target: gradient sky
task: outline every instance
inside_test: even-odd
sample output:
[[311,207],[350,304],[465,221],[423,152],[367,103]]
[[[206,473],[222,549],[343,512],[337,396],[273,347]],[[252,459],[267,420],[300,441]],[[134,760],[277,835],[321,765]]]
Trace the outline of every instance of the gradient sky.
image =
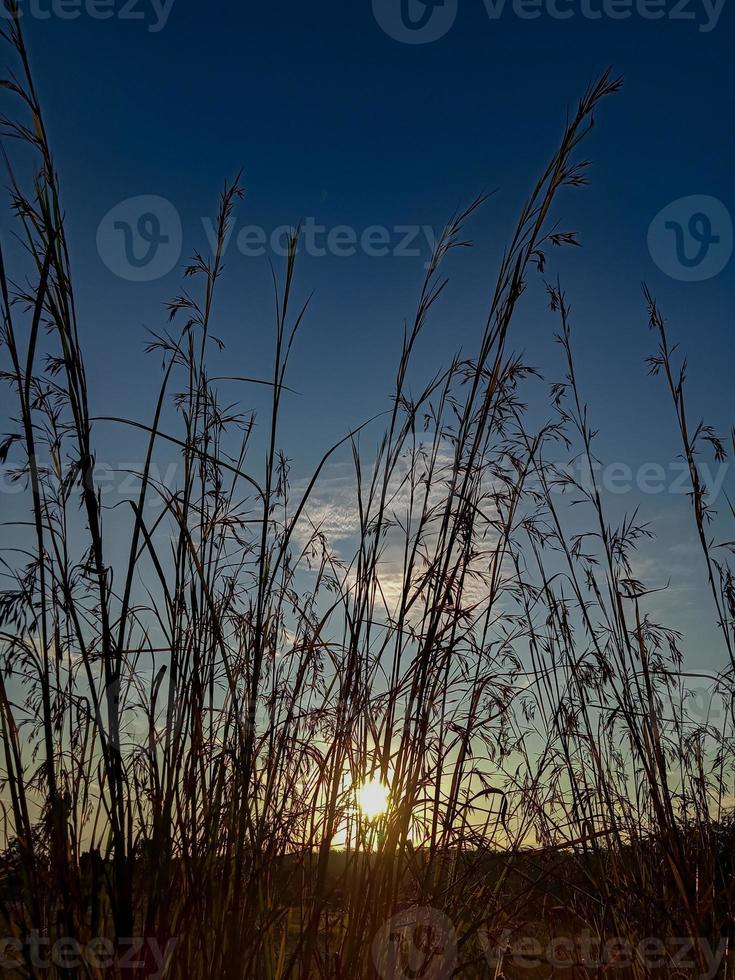
[[[525,197],[554,149],[566,115],[591,79],[609,64],[626,79],[623,92],[605,103],[583,153],[594,161],[591,188],[563,193],[555,213],[564,229],[578,232],[584,248],[556,253],[548,273],[560,273],[572,307],[580,375],[595,423],[602,429],[597,451],[609,461],[673,463],[679,451],[663,384],[647,377],[645,358],[654,349],[640,287],[645,279],[669,316],[672,335],[690,355],[690,411],[726,433],[732,424],[734,258],[705,282],[685,282],[668,275],[655,264],[647,243],[649,225],[662,208],[690,194],[712,196],[732,214],[734,150],[732,46],[735,0],[726,0],[715,25],[702,3],[677,8],[694,19],[674,19],[675,0],[660,0],[664,19],[645,19],[634,5],[627,19],[584,17],[582,4],[561,2],[574,16],[558,20],[545,9],[534,20],[520,18],[510,6],[492,20],[482,0],[460,0],[455,24],[441,39],[417,46],[401,43],[382,31],[369,0],[205,4],[176,0],[162,30],[150,30],[157,18],[141,0],[147,20],[97,19],[86,11],[75,19],[26,15],[24,25],[62,184],[94,414],[150,418],[160,374],[160,359],[142,354],[146,333],[165,324],[164,302],[177,293],[185,257],[208,246],[203,222],[214,218],[219,187],[242,167],[247,196],[238,208],[235,235],[247,224],[266,229],[310,219],[328,228],[419,225],[439,229],[454,210],[484,190],[498,189],[467,229],[476,246],[450,261],[451,287],[426,333],[414,368],[417,379],[434,373],[459,347],[471,355],[480,335],[500,255]],[[420,256],[301,256],[297,293],[316,292],[297,347],[290,383],[301,394],[288,401],[282,443],[299,476],[346,430],[387,407],[404,319],[412,315],[428,253],[426,244]],[[103,262],[97,246],[97,226],[114,205],[140,195],[164,196],[181,217],[183,254],[174,271],[151,283],[134,283],[116,276]],[[268,377],[272,350],[272,299],[268,260],[243,256],[231,245],[214,331],[228,346],[212,365],[216,373]],[[512,342],[551,381],[563,375],[559,352],[551,340],[557,324],[535,288],[521,306]],[[673,548],[691,544],[685,497],[627,495],[614,508],[642,506],[669,543],[651,568],[656,584],[664,584],[675,565]],[[705,630],[710,611],[674,600],[670,609],[678,625]],[[140,457],[134,436],[116,433],[111,456]],[[240,392],[244,408],[258,407],[258,393]],[[540,413],[549,400],[545,389],[538,386]],[[684,578],[691,558],[684,556],[679,572]]]

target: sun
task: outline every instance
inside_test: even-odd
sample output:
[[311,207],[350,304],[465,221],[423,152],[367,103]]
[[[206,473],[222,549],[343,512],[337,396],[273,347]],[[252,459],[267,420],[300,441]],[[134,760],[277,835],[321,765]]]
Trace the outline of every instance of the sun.
[[373,820],[387,812],[389,801],[389,789],[377,777],[361,785],[357,792],[358,803],[361,813],[369,820]]

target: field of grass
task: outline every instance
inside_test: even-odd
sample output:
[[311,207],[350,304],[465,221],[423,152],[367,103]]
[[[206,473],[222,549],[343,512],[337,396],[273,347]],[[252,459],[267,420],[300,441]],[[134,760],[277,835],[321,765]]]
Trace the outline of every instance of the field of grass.
[[[236,181],[221,194],[216,250],[194,258],[149,351],[164,364],[152,416],[143,428],[139,491],[111,514],[95,483],[99,408],[89,403],[84,354],[85,324],[77,322],[66,213],[18,18],[4,23],[3,139],[36,164],[31,179],[9,168],[13,219],[26,259],[18,271],[0,261],[0,371],[16,405],[0,453],[14,468],[27,508],[0,555],[0,763],[2,975],[23,977],[238,978],[659,977],[725,977],[735,929],[732,710],[714,726],[688,710],[685,638],[651,617],[649,587],[635,575],[635,550],[651,531],[637,514],[612,523],[595,476],[595,430],[574,361],[573,316],[561,283],[549,279],[547,321],[557,333],[565,370],[544,403],[550,421],[535,427],[526,400],[539,386],[532,366],[513,349],[513,326],[529,279],[548,276],[554,250],[575,244],[556,214],[559,192],[586,183],[584,139],[620,83],[606,73],[585,92],[533,188],[490,286],[487,315],[474,349],[418,384],[412,363],[425,326],[450,284],[442,271],[448,255],[461,248],[478,200],[449,220],[420,286],[384,419],[328,448],[310,480],[295,490],[279,437],[293,341],[309,314],[298,277],[297,230],[288,260],[275,272],[276,318],[269,418],[242,415],[207,369],[210,352],[228,332],[215,311],[224,247],[242,189]],[[641,296],[641,322],[650,321],[652,382],[668,400],[691,480],[691,515],[721,648],[720,694],[731,707],[735,658],[735,595],[728,532],[714,541],[711,503],[696,462],[735,450],[689,413],[682,357],[651,294]],[[312,501],[329,460],[346,451],[354,462],[355,551],[336,550],[313,515]],[[358,806],[359,788],[370,780],[387,787],[385,812],[373,815]],[[173,488],[158,481],[155,461],[174,447],[181,458],[180,482]],[[588,462],[591,482],[576,482],[562,462],[573,457]],[[398,576],[385,578],[387,552],[400,556]],[[126,559],[111,562],[111,522]]]

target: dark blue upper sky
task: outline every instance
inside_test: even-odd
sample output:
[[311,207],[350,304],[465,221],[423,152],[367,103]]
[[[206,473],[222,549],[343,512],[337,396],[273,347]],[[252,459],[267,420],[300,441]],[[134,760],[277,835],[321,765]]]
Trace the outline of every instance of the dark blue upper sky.
[[[735,0],[718,11],[694,0],[630,0],[627,18],[624,0],[585,0],[601,16],[591,20],[580,1],[557,0],[570,17],[558,20],[545,0],[536,19],[523,19],[509,2],[499,17],[490,18],[484,0],[460,0],[453,28],[430,44],[403,44],[382,30],[370,0],[200,3],[176,0],[161,30],[148,0],[137,3],[145,19],[97,19],[81,0],[82,13],[76,18],[25,16],[25,28],[63,188],[95,413],[149,416],[160,374],[160,360],[142,355],[147,330],[165,324],[164,302],[178,292],[184,258],[208,247],[203,221],[213,218],[222,181],[244,167],[245,199],[238,208],[235,236],[246,224],[271,229],[306,219],[327,228],[383,226],[396,241],[404,224],[439,228],[454,210],[483,190],[499,189],[467,228],[477,247],[450,260],[451,289],[434,317],[416,361],[417,378],[434,372],[459,347],[474,352],[501,253],[523,200],[556,145],[566,115],[591,79],[609,65],[626,78],[623,92],[606,102],[582,154],[594,160],[590,188],[563,192],[556,210],[563,229],[577,231],[584,248],[560,252],[548,272],[561,274],[572,305],[581,375],[607,460],[668,462],[679,452],[663,386],[647,378],[644,359],[653,349],[640,287],[644,279],[670,315],[672,334],[689,351],[692,410],[722,429],[730,425],[735,261],[728,253],[727,229],[712,227],[724,267],[717,275],[690,283],[659,268],[648,247],[648,227],[661,209],[685,196],[704,195],[732,214],[734,153],[732,48]],[[348,427],[386,408],[404,320],[413,310],[428,252],[425,242],[419,256],[301,256],[297,291],[317,291],[296,351],[291,383],[302,395],[290,401],[282,442],[299,472]],[[98,251],[97,226],[114,205],[143,194],[166,198],[181,218],[183,234],[182,260],[164,277],[138,284],[111,272]],[[232,242],[214,332],[228,344],[216,372],[267,377],[272,349],[271,283],[267,259],[243,255]],[[562,376],[561,361],[551,339],[556,327],[539,291],[531,291],[520,311],[513,342],[550,380]],[[397,17],[398,0],[378,0],[383,18]],[[257,406],[259,395],[247,390],[242,396],[245,407]],[[674,215],[686,231],[686,206]]]
[[[94,328],[89,330],[90,357],[112,354],[125,379],[121,394],[147,378],[138,368],[144,327],[161,323],[161,303],[177,290],[179,266],[195,248],[207,248],[201,218],[212,217],[221,181],[243,167],[247,198],[238,212],[238,228],[250,223],[270,229],[310,217],[326,227],[419,224],[439,228],[453,210],[483,188],[500,190],[469,229],[478,249],[459,258],[452,301],[462,316],[436,327],[437,354],[475,340],[498,252],[507,239],[517,210],[559,135],[565,113],[596,72],[610,64],[627,79],[624,92],[606,105],[585,151],[595,162],[590,190],[566,194],[557,213],[565,226],[578,231],[586,249],[564,258],[565,281],[579,314],[580,352],[606,364],[588,380],[604,388],[640,378],[639,352],[647,346],[639,283],[645,278],[672,314],[691,353],[716,354],[721,371],[732,337],[726,300],[732,297],[733,263],[714,279],[685,284],[665,276],[652,261],[645,239],[650,221],[665,204],[686,195],[707,194],[731,206],[733,151],[732,39],[735,7],[727,0],[715,28],[708,31],[705,8],[683,7],[697,19],[645,20],[633,8],[628,19],[585,19],[577,2],[571,19],[520,19],[509,5],[498,20],[490,20],[482,0],[460,0],[455,25],[441,40],[421,45],[401,44],[381,31],[369,0],[346,3],[219,3],[208,9],[189,0],[176,0],[163,29],[152,32],[157,16],[141,1],[147,20],[26,18],[26,28],[63,185],[81,292]],[[380,405],[404,316],[410,313],[426,253],[421,257],[303,257],[299,282],[318,291],[299,353],[296,388],[317,393],[327,416],[339,408],[337,432],[344,420],[344,394],[350,393],[356,419]],[[99,221],[116,202],[141,194],[163,195],[181,214],[185,238],[181,262],[166,278],[142,285],[119,280],[99,259],[94,235]],[[267,261],[242,255],[232,247],[223,329],[231,356],[243,359],[244,374],[264,366],[270,346]],[[359,358],[360,372],[348,369]]]
[[[439,228],[454,209],[483,189],[499,189],[469,230],[478,247],[453,263],[454,289],[424,352],[427,368],[460,344],[472,349],[498,257],[520,204],[559,136],[565,113],[592,77],[609,64],[626,77],[625,91],[605,106],[584,152],[595,161],[591,189],[566,194],[557,213],[564,226],[578,231],[586,249],[564,258],[565,283],[578,312],[579,356],[590,362],[589,385],[599,388],[603,406],[622,382],[641,387],[641,356],[649,347],[639,282],[649,281],[696,362],[707,360],[721,383],[702,386],[703,409],[716,410],[727,378],[733,263],[715,278],[691,284],[666,277],[651,260],[646,239],[649,223],[664,204],[687,195],[712,195],[730,208],[734,157],[732,43],[735,6],[728,0],[713,30],[703,7],[680,7],[696,19],[646,20],[632,8],[629,19],[586,19],[577,2],[571,19],[520,19],[510,6],[491,21],[482,0],[460,0],[455,25],[441,40],[421,45],[401,44],[381,31],[369,0],[331,2],[220,3],[208,9],[190,0],[176,0],[163,30],[149,31],[157,16],[140,0],[146,20],[25,18],[28,37],[61,175],[92,360],[119,367],[118,381],[104,376],[106,394],[127,398],[132,384],[143,387],[148,375],[139,368],[143,329],[161,324],[161,303],[175,292],[185,256],[208,245],[201,218],[213,216],[220,183],[243,166],[247,197],[238,213],[238,225],[278,226],[311,217],[325,227],[420,224]],[[294,384],[307,395],[293,424],[334,430],[381,407],[404,317],[411,312],[427,247],[421,257],[303,257],[299,282],[317,293],[302,339]],[[134,285],[111,274],[96,251],[97,224],[116,202],[144,193],[167,197],[181,215],[184,232],[182,260],[167,278]],[[268,262],[232,249],[220,330],[245,374],[265,369],[271,347]],[[537,304],[517,341],[528,350],[550,327]]]

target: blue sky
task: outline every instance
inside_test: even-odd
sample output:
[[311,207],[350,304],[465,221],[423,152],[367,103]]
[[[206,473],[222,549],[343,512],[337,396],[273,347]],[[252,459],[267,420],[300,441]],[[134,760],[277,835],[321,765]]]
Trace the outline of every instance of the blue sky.
[[[732,44],[735,0],[718,9],[690,0],[621,1],[558,2],[572,16],[558,20],[546,0],[538,8],[507,5],[494,19],[482,0],[459,0],[453,27],[430,44],[406,44],[388,35],[379,22],[396,18],[397,0],[348,2],[199,3],[175,0],[163,24],[149,2],[128,9],[144,19],[122,17],[123,0],[110,0],[116,16],[100,20],[89,0],[65,0],[74,18],[38,0],[23,20],[63,187],[94,414],[149,418],[160,374],[159,359],[142,355],[147,331],[165,324],[164,303],[178,292],[183,261],[195,250],[204,250],[221,183],[242,168],[246,198],[238,208],[235,235],[250,225],[272,230],[304,219],[330,230],[347,225],[358,237],[374,225],[388,230],[394,254],[407,226],[436,229],[480,191],[498,189],[467,228],[476,246],[450,261],[451,287],[427,330],[414,367],[417,379],[431,375],[460,347],[469,355],[478,342],[500,255],[525,197],[555,146],[566,115],[591,79],[609,65],[626,78],[623,91],[605,104],[582,154],[594,160],[590,188],[562,194],[555,215],[585,246],[556,254],[548,272],[560,275],[572,306],[580,377],[601,434],[598,450],[609,461],[673,463],[679,450],[662,383],[647,378],[645,358],[656,346],[648,331],[640,284],[645,279],[669,316],[672,335],[690,355],[690,410],[726,432],[732,424],[733,300],[735,261],[728,254],[727,230],[718,228],[721,272],[699,282],[683,281],[658,267],[649,249],[648,228],[661,209],[685,197],[714,199],[731,215],[734,153]],[[428,252],[425,238],[419,255],[302,255],[296,280],[299,296],[316,292],[297,346],[290,383],[301,394],[288,401],[281,443],[300,475],[347,429],[386,408],[405,318],[412,316]],[[272,348],[272,302],[268,257],[244,256],[232,239],[214,330],[228,346],[213,362],[213,372],[268,377]],[[149,282],[132,282],[111,270],[98,249],[98,227],[119,203],[150,195],[167,200],[182,224],[181,259],[168,274]],[[521,306],[511,342],[552,381],[562,376],[561,360],[552,340],[556,325],[536,287]],[[645,505],[673,547],[689,542],[685,497],[631,495],[612,507]],[[137,458],[134,437],[115,433],[112,453]],[[250,389],[241,394],[244,408],[258,407],[260,395]],[[708,613],[693,611],[686,616],[701,629]],[[545,412],[546,388],[538,386],[539,413]]]
[[[580,318],[580,356],[604,405],[624,380],[644,389],[640,361],[648,346],[639,287],[644,278],[677,319],[675,328],[688,349],[719,366],[718,384],[702,384],[703,410],[717,412],[726,374],[734,264],[704,283],[679,283],[659,271],[647,250],[647,226],[663,206],[686,195],[707,194],[731,206],[733,91],[730,63],[733,9],[726,3],[715,29],[703,33],[697,21],[626,19],[521,20],[510,9],[491,22],[481,0],[461,0],[454,28],[434,43],[413,46],[397,42],[380,30],[369,0],[348,3],[219,4],[209,12],[189,0],[176,0],[164,28],[154,33],[143,20],[25,19],[63,185],[82,307],[89,320],[89,362],[119,366],[119,381],[103,376],[106,396],[127,399],[132,384],[145,392],[149,376],[139,363],[145,328],[160,325],[162,303],[176,291],[184,257],[207,244],[201,219],[212,218],[220,183],[243,167],[247,197],[238,213],[238,228],[251,223],[270,229],[310,217],[327,227],[418,224],[439,228],[455,208],[482,190],[499,189],[469,230],[478,247],[454,263],[455,287],[424,353],[427,369],[456,347],[473,344],[497,258],[521,203],[559,134],[565,113],[595,73],[610,64],[626,77],[625,91],[606,105],[585,151],[595,162],[590,190],[565,195],[558,213],[564,225],[579,232],[585,249],[564,258],[565,283]],[[306,440],[341,431],[348,395],[354,422],[382,406],[403,321],[415,301],[424,257],[303,258],[299,283],[317,292],[301,345],[294,387],[319,394],[320,407],[301,405],[295,429]],[[166,197],[181,215],[184,237],[181,263],[166,278],[147,284],[131,284],[110,273],[97,253],[95,232],[102,217],[121,200],[148,193]],[[235,250],[228,259],[229,276],[221,310],[228,353],[252,371],[266,367],[270,353],[270,288],[267,259],[244,258]],[[517,337],[526,350],[539,336],[531,322]],[[347,366],[359,358],[359,373]]]

